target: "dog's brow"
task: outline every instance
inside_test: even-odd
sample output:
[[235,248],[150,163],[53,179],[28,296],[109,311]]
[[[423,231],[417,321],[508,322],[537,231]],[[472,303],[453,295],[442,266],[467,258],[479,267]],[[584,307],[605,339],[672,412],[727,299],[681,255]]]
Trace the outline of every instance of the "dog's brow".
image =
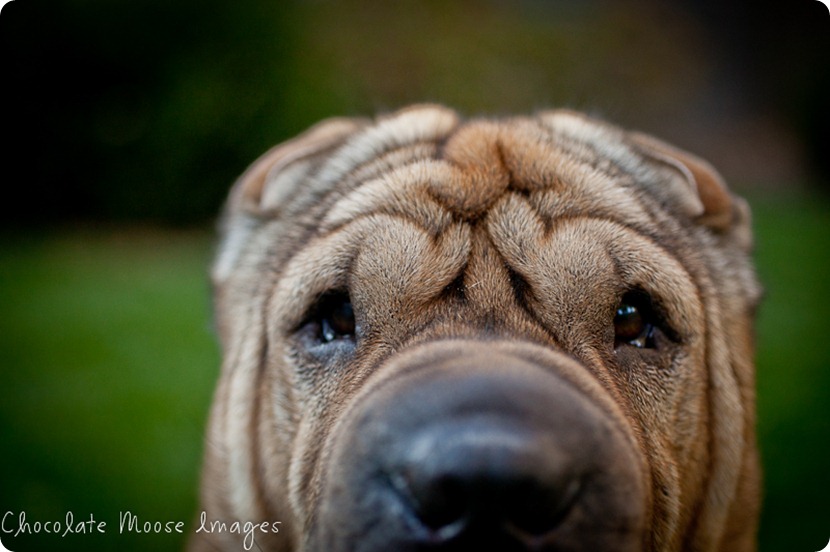
[[[429,547],[549,548],[563,541],[583,550],[754,550],[759,486],[754,430],[752,311],[758,287],[749,258],[750,214],[707,163],[665,144],[573,112],[551,111],[532,117],[461,120],[452,109],[419,106],[371,121],[325,122],[316,130],[278,147],[241,180],[250,194],[232,193],[213,286],[224,356],[205,456],[202,509],[210,519],[284,522],[278,535],[257,535],[254,544],[270,551],[414,550]],[[653,347],[644,349],[618,343],[615,312],[632,291],[647,294],[660,318]],[[329,319],[308,321],[316,297],[342,289],[355,311],[355,341],[344,348],[320,340],[316,327]],[[244,535],[199,533],[191,550],[240,549]],[[260,182],[265,210],[240,200],[256,198]]]

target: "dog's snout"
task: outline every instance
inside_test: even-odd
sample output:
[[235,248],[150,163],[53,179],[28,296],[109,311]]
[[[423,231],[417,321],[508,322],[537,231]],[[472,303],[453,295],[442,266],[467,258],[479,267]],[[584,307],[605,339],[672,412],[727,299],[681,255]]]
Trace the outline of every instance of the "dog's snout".
[[[373,402],[356,405],[333,451],[330,493],[322,498],[324,530],[312,550],[377,552],[394,549],[400,552],[494,550],[522,552],[603,550],[617,552],[640,550],[644,510],[639,462],[629,443],[600,408],[551,369],[511,356],[465,350],[429,365],[404,366],[385,385],[373,390]],[[359,528],[349,527],[353,518],[361,519]]]
[[498,549],[537,550],[550,538],[577,498],[581,484],[577,466],[541,432],[528,429],[517,424],[484,416],[437,424],[419,431],[411,440],[411,446],[404,462],[390,473],[390,482],[417,524],[413,526],[414,537],[424,543],[482,549],[482,545],[492,545],[495,539],[502,541]]

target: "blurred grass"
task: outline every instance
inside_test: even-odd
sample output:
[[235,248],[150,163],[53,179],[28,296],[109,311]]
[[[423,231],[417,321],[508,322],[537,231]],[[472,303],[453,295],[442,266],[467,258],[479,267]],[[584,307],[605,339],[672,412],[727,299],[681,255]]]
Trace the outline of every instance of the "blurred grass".
[[0,351],[3,366],[0,390],[0,434],[4,449],[0,465],[0,505],[3,511],[25,511],[29,520],[60,520],[71,510],[78,521],[92,513],[107,524],[107,534],[12,539],[3,534],[3,542],[12,550],[174,550],[182,548],[181,535],[119,537],[117,529],[119,510],[130,510],[143,520],[174,519],[191,522],[196,508],[195,495],[204,421],[218,365],[218,354],[209,325],[209,297],[206,273],[211,247],[209,233],[177,234],[88,230],[36,238],[6,237],[0,251]]
[[[87,520],[90,513],[108,525],[105,535],[1,537],[10,550],[178,550],[193,527],[204,421],[218,369],[218,351],[210,328],[209,295],[206,272],[212,250],[212,233],[88,229],[36,236],[7,235],[0,239],[0,437],[0,513],[26,511],[30,520],[62,519],[68,510]],[[775,196],[754,198],[758,267],[767,292],[758,327],[759,432],[765,469],[765,504],[761,534],[761,552],[820,550],[828,537],[830,428],[826,409],[830,398],[830,345],[825,318],[830,302],[830,205],[825,199]],[[129,509],[143,520],[186,520],[186,535],[117,535],[118,512]]]
[[760,539],[762,552],[823,550],[830,536],[830,472],[827,468],[830,455],[830,418],[827,413],[830,402],[830,339],[826,317],[830,308],[830,204],[826,197],[772,197],[757,197],[752,203],[755,219],[757,264],[766,293],[761,309],[758,327],[757,365],[759,432],[765,475],[765,496]]

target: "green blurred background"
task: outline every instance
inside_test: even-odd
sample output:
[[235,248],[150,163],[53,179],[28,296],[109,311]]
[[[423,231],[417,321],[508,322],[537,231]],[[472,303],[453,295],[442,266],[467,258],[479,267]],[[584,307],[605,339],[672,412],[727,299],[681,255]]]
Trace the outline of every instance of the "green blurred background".
[[261,152],[325,116],[373,114],[418,101],[445,101],[468,115],[526,112],[551,106],[574,107],[657,135],[710,159],[754,208],[759,272],[767,291],[758,326],[759,431],[765,472],[765,499],[760,539],[762,552],[821,550],[830,538],[830,369],[830,344],[824,315],[830,313],[830,147],[830,14],[817,0],[782,3],[702,0],[334,1],[14,0],[0,14],[3,71],[0,170],[4,193],[0,240],[0,513],[26,511],[29,521],[63,519],[66,513],[107,522],[106,534],[0,537],[10,550],[179,550],[183,535],[118,535],[118,512],[130,510],[142,520],[184,520],[192,531],[204,423],[220,359],[212,330],[207,272],[214,245],[214,220],[230,182]]

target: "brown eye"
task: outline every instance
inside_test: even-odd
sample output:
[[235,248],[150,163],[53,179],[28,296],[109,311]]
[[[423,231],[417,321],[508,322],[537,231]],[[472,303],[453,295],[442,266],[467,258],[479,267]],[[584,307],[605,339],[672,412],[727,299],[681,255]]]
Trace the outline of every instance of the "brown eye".
[[654,327],[651,305],[648,297],[638,293],[628,293],[622,299],[615,312],[614,322],[615,336],[615,346],[626,344],[641,348],[651,348],[655,347],[654,338]]
[[324,297],[321,302],[317,314],[319,329],[319,338],[321,342],[328,343],[340,339],[354,338],[356,325],[353,307],[347,294],[343,293]]

